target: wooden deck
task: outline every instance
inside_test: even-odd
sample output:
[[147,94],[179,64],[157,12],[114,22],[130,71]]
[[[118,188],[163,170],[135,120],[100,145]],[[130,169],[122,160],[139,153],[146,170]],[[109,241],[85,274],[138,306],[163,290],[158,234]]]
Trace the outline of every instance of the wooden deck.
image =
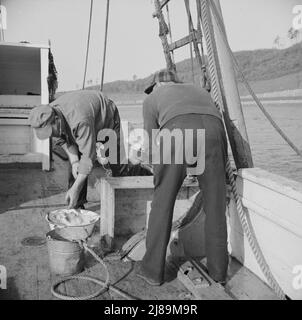
[[[66,163],[55,156],[54,170],[50,172],[44,172],[39,169],[5,168],[0,168],[0,265],[6,266],[8,279],[6,290],[0,290],[0,299],[43,300],[55,299],[50,292],[51,283],[57,279],[51,274],[49,269],[47,248],[45,244],[40,246],[23,246],[22,241],[25,237],[37,236],[44,237],[49,228],[45,220],[45,213],[65,205],[64,198],[67,185],[67,177]],[[112,281],[118,287],[132,296],[142,299],[173,299],[178,300],[193,299],[189,292],[177,278],[174,271],[167,269],[167,281],[162,287],[150,287],[134,275],[132,262],[112,261],[107,263],[109,268]],[[239,264],[236,260],[232,259],[230,265],[228,279],[225,291],[232,299],[277,299],[272,292],[261,280]],[[94,211],[99,212],[99,197],[96,185],[102,171],[96,169],[89,182],[89,201],[87,208]],[[58,288],[63,292],[73,295],[86,294],[90,293],[97,288],[92,284],[85,284],[74,281]],[[102,268],[92,260],[88,259],[85,273],[102,279]],[[116,294],[106,293],[95,299],[121,299]],[[120,238],[120,243],[124,242],[128,238]],[[220,299],[219,294],[215,298]]]

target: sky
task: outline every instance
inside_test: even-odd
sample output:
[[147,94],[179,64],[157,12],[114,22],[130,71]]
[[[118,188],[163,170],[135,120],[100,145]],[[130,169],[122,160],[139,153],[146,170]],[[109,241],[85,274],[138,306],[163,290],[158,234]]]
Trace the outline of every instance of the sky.
[[[87,40],[90,4],[90,0],[0,0],[6,8],[7,14],[7,28],[4,32],[5,41],[12,42],[26,41],[39,44],[47,44],[50,38],[56,66],[59,74],[59,91],[78,89],[82,87]],[[110,0],[110,10],[105,78],[105,82],[145,77],[165,66],[165,62],[160,39],[158,35],[158,21],[151,16],[154,11],[153,0]],[[223,15],[229,42],[233,51],[271,48],[277,35],[285,36],[292,23],[294,16],[292,12],[294,6],[302,4],[302,0],[220,0]],[[106,8],[106,0],[93,0],[93,8],[92,27],[87,75],[86,80],[92,80],[93,84],[99,83],[101,78]],[[178,39],[188,34],[188,29],[184,0],[172,0],[169,7],[173,40]],[[189,57],[189,47],[176,53],[176,62]],[[195,1],[191,0],[193,19],[195,15],[194,9]]]

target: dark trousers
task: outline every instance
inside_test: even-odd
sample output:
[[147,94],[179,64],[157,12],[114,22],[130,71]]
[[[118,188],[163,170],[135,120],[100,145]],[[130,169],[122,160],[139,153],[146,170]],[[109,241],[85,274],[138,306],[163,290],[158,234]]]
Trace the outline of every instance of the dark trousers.
[[[207,266],[210,276],[217,281],[225,281],[228,264],[227,243],[227,232],[225,211],[226,209],[226,185],[225,170],[227,155],[227,142],[222,122],[217,117],[206,115],[189,114],[176,117],[170,120],[164,127],[170,130],[177,128],[184,129],[205,129],[205,170],[201,175],[197,175],[199,186],[203,194],[203,207],[206,215],[205,228],[205,243],[207,262]],[[169,241],[172,223],[173,211],[176,198],[187,172],[187,163],[183,164],[162,164],[154,165],[154,191],[148,225],[146,240],[146,252],[143,258],[142,265],[142,269],[145,274],[156,281],[162,282],[164,279],[164,272],[167,246]]]

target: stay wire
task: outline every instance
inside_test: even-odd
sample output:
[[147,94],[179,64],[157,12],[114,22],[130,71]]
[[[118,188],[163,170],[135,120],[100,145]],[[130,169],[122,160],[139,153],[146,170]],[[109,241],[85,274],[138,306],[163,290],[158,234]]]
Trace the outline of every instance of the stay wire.
[[85,89],[85,85],[87,72],[88,59],[89,51],[90,42],[91,28],[92,20],[93,4],[93,0],[91,0],[90,5],[90,13],[89,20],[88,33],[87,42],[86,51],[85,62],[84,73],[82,89]]

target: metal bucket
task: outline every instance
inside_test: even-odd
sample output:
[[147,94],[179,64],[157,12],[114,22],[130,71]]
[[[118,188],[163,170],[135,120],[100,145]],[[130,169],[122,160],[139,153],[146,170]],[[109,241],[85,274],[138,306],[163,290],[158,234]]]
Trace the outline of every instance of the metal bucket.
[[56,230],[53,230],[47,233],[47,244],[49,256],[50,266],[51,272],[58,275],[67,276],[73,275],[81,272],[84,268],[85,259],[83,247],[79,243],[75,242],[71,242],[57,234]]
[[64,228],[55,227],[56,233],[60,236],[70,241],[85,240],[89,237],[90,237],[92,233],[94,228],[94,224],[89,224],[91,225],[81,226],[76,226],[62,227]]

